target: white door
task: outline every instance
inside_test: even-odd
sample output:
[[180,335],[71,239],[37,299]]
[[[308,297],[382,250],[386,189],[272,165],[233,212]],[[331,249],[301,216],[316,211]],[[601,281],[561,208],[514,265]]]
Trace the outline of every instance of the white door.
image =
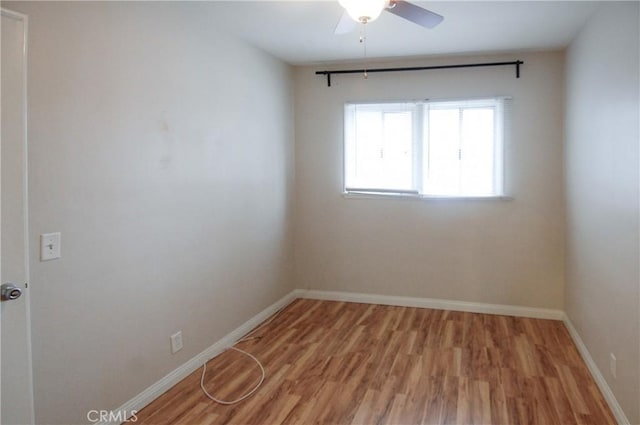
[[18,299],[0,301],[1,386],[0,395],[1,400],[0,421],[3,425],[34,423],[31,366],[29,316],[28,263],[27,208],[26,127],[26,41],[27,21],[25,16],[1,9],[1,115],[0,170],[1,195],[0,200],[0,283],[14,283],[23,293]]

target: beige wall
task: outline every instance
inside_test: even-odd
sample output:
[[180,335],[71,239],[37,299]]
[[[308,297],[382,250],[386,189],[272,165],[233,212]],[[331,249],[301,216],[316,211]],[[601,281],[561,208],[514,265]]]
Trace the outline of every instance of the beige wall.
[[[639,8],[637,2],[606,4],[599,10],[568,49],[567,64],[566,176],[567,180],[567,266],[566,311],[632,424],[640,424],[640,337],[639,210],[639,81]],[[609,372],[609,352],[617,356],[617,380]]]
[[[288,65],[215,31],[199,3],[114,3],[74,2],[70,3],[2,3],[7,7],[29,14],[29,156],[33,342],[36,418],[38,423],[86,423],[89,409],[115,409],[291,290],[293,141],[292,81]],[[62,259],[48,262],[38,262],[39,233],[62,231]],[[174,356],[170,352],[169,335],[179,330],[183,331],[184,349]]]
[[[320,290],[335,290],[404,296],[423,297],[561,309],[563,305],[564,255],[564,209],[562,175],[563,55],[560,51],[492,56],[449,57],[426,61],[386,63],[385,66],[407,66],[523,59],[522,78],[515,79],[515,68],[487,68],[388,74],[370,74],[366,81],[359,75],[333,76],[333,87],[327,87],[325,78],[314,74],[321,66],[295,68],[296,121],[296,193],[295,280],[299,287]],[[481,97],[505,94],[513,97],[512,123],[513,131],[506,150],[508,191],[514,200],[449,200],[423,201],[380,199],[349,199],[342,196],[342,145],[343,105],[346,101]]]

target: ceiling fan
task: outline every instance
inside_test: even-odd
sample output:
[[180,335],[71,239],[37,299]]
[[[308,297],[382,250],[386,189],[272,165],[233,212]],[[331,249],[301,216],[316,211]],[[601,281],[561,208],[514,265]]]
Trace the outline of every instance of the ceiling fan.
[[340,5],[344,7],[345,11],[337,25],[334,32],[336,34],[344,34],[352,31],[357,23],[365,24],[375,20],[385,10],[396,15],[426,28],[433,28],[439,24],[445,17],[404,0],[339,0]]

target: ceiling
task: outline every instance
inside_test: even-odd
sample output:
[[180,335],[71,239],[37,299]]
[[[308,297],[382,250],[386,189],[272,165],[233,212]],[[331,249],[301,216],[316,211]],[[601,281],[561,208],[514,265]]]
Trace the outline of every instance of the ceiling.
[[[409,57],[469,53],[559,49],[565,47],[600,5],[594,1],[413,1],[411,2],[445,16],[444,20],[436,29],[427,30],[385,11],[376,21],[367,24],[367,58]],[[291,64],[310,64],[362,59],[363,48],[359,41],[360,28],[346,35],[334,35],[333,31],[343,11],[337,0],[313,1],[212,1],[206,5],[210,19],[225,30]]]

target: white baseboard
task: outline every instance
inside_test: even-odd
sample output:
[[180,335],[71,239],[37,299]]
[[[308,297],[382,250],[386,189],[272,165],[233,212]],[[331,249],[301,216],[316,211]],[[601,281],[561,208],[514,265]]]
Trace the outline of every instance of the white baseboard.
[[439,299],[406,297],[332,291],[327,291],[307,290],[300,293],[299,297],[313,299],[339,301],[411,307],[425,308],[502,315],[557,320],[561,320],[565,317],[563,311],[559,310],[518,306],[480,303]]
[[630,421],[626,416],[601,372],[593,359],[579,334],[566,314],[564,314],[563,321],[569,332],[578,350],[586,364],[600,390],[612,411],[619,425],[629,425]]
[[[300,290],[294,290],[281,299],[265,309],[219,340],[212,345],[171,372],[127,402],[111,412],[124,412],[128,418],[134,411],[139,411],[204,364],[204,362],[220,354],[226,349],[231,346],[239,339],[280,309],[288,305],[296,299],[300,298],[300,294],[304,292]],[[122,421],[115,422],[99,422],[98,425],[119,425]]]

